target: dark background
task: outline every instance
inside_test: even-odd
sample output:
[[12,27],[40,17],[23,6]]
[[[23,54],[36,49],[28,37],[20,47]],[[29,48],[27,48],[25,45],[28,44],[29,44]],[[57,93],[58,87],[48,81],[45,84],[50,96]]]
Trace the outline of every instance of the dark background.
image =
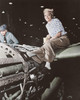
[[80,41],[80,0],[0,0],[0,25],[5,24],[7,24],[8,28],[8,30],[12,32],[17,38],[19,40],[20,44],[26,44],[35,45],[39,46],[42,45],[42,38],[47,35],[47,31],[45,27],[46,22],[45,22],[43,14],[43,9],[46,8],[53,8],[54,10],[54,15],[61,20],[65,29],[68,33],[68,35],[71,41],[71,43],[76,43]]

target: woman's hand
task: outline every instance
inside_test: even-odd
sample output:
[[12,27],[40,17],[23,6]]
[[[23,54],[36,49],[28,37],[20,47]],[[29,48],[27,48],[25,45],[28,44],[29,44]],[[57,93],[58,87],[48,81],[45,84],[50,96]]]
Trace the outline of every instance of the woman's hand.
[[49,33],[47,36],[43,38],[43,44],[44,44],[49,41],[51,37],[50,37]]
[[45,37],[49,39],[52,37],[49,35],[49,34]]
[[50,40],[50,38],[44,37],[43,40],[43,44],[44,44]]
[[55,36],[50,39],[51,40],[53,40],[57,38],[61,37],[61,32],[58,32]]

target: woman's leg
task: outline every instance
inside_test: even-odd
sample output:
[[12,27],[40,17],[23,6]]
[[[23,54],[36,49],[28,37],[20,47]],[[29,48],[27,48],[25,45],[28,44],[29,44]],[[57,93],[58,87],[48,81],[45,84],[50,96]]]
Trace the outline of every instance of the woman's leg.
[[51,70],[50,62],[46,62],[45,67],[50,70]]
[[62,36],[62,37],[51,40],[47,42],[41,47],[38,49],[32,52],[35,53],[37,55],[41,62],[45,61],[46,62],[52,62],[54,60],[55,56],[55,52],[53,52],[57,49],[59,49],[67,47],[70,43],[68,38],[66,37],[68,36]]

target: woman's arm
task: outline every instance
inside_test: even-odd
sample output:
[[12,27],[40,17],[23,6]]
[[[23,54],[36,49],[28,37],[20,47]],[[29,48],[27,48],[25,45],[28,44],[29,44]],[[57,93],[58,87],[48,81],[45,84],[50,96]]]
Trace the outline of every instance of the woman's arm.
[[10,32],[10,38],[13,43],[11,44],[18,44],[19,42],[15,36]]
[[50,39],[51,40],[58,38],[61,36],[61,32],[58,32],[57,34]]

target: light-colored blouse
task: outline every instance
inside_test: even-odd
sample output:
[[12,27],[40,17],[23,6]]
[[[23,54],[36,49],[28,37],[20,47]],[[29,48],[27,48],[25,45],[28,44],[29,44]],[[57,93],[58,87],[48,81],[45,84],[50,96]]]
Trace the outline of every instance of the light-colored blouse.
[[53,18],[51,21],[46,24],[46,27],[50,36],[53,37],[54,36],[59,32],[61,32],[61,35],[64,35],[68,33],[65,31],[63,26],[61,22],[58,18]]

